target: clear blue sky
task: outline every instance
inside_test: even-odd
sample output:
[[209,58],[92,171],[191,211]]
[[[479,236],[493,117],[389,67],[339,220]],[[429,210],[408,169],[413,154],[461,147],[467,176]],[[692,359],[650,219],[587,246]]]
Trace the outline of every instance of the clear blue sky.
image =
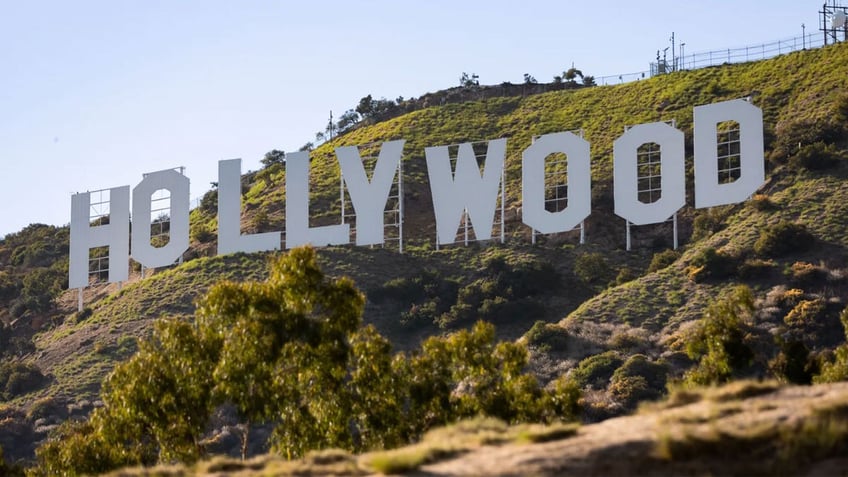
[[202,195],[217,178],[217,160],[243,157],[243,171],[258,168],[261,157],[270,149],[296,150],[325,126],[331,109],[337,117],[367,94],[384,98],[411,97],[457,85],[462,72],[477,73],[482,84],[520,83],[527,72],[544,83],[572,65],[595,77],[647,70],[658,49],[670,46],[669,37],[675,31],[677,43],[685,42],[685,53],[751,45],[800,35],[802,23],[815,32],[823,0],[719,0],[696,2],[668,0],[585,2],[547,1],[330,1],[320,2],[173,0],[131,1],[0,0],[0,237],[32,223],[68,224],[72,193],[138,183],[143,173],[186,165],[193,198]]

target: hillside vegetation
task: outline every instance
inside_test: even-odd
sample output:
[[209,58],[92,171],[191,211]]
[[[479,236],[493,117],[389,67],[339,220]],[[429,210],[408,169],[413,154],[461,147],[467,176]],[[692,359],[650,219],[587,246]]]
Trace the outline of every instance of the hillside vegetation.
[[[566,374],[583,388],[584,421],[599,420],[632,410],[640,401],[665,395],[667,382],[698,377],[702,381],[771,376],[784,381],[808,384],[826,369],[836,379],[845,379],[830,363],[843,363],[845,335],[839,316],[848,301],[848,209],[846,146],[848,142],[848,45],[839,44],[752,63],[684,71],[632,83],[433,106],[354,130],[312,150],[311,203],[312,226],[339,222],[339,169],[332,149],[345,145],[372,145],[395,139],[406,139],[403,158],[406,218],[405,254],[391,248],[334,247],[319,251],[319,264],[329,276],[349,275],[366,296],[364,322],[374,325],[399,350],[411,350],[427,337],[471,327],[479,318],[494,323],[500,339],[518,339],[530,349],[530,367],[544,385]],[[77,313],[75,291],[65,291],[68,229],[33,225],[0,241],[0,293],[4,374],[0,442],[8,459],[32,459],[35,446],[64,420],[81,418],[97,407],[102,379],[137,350],[137,340],[150,336],[155,318],[191,318],[197,300],[218,280],[265,280],[269,253],[215,256],[216,192],[212,190],[191,214],[191,247],[184,263],[123,284],[94,286],[85,291],[86,310]],[[424,147],[508,137],[506,170],[507,242],[434,248],[434,219],[424,156]],[[633,251],[624,251],[625,222],[612,213],[612,142],[631,124],[673,120],[686,137],[688,205],[679,214],[681,250],[671,251],[671,224],[633,227]],[[767,181],[758,194],[743,204],[700,210],[692,209],[692,107],[746,96],[765,113]],[[592,147],[592,214],[586,223],[587,244],[579,245],[576,232],[542,237],[532,246],[529,229],[519,223],[521,153],[537,134],[580,129]],[[244,233],[285,229],[285,167],[277,163],[242,176]]]

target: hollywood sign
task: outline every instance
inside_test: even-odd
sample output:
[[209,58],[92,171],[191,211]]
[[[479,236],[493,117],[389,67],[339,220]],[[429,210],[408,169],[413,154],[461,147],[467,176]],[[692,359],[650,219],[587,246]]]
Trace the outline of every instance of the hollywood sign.
[[[147,269],[174,264],[189,247],[189,179],[173,169],[147,174],[133,190],[131,208],[129,185],[109,189],[109,224],[91,223],[89,192],[73,195],[70,240],[69,288],[83,288],[89,285],[89,256],[92,248],[109,247],[108,282],[120,282],[128,279],[128,264],[113,257],[131,257]],[[695,208],[701,208],[742,202],[754,193],[764,181],[762,110],[741,99],[694,107],[694,148]],[[613,143],[614,212],[633,225],[664,223],[685,205],[685,168],[684,133],[665,122],[655,122],[631,127]],[[572,230],[591,214],[590,143],[571,132],[559,132],[540,136],[522,152],[521,222],[544,235]],[[464,213],[471,218],[476,239],[490,239],[503,175],[507,139],[489,140],[482,174],[471,144],[460,144],[453,171],[448,146],[426,147],[425,154],[435,215],[438,244],[454,243]],[[385,242],[384,211],[401,159],[404,140],[384,142],[369,181],[357,146],[337,147],[336,156],[356,215],[356,245],[379,245]],[[285,247],[350,244],[350,225],[346,223],[317,227],[309,225],[309,152],[286,154]],[[218,205],[218,254],[281,249],[282,232],[242,234],[240,228],[241,194],[241,160],[219,160]],[[640,146],[651,143],[660,145],[661,198],[648,204],[639,200],[637,159]],[[554,153],[567,155],[567,208],[552,213],[545,206],[545,160]],[[718,124],[732,120],[739,125],[738,177],[728,182],[719,181]],[[170,193],[168,242],[163,247],[151,244],[151,200],[155,191],[166,190]],[[130,234],[130,209],[133,221]]]

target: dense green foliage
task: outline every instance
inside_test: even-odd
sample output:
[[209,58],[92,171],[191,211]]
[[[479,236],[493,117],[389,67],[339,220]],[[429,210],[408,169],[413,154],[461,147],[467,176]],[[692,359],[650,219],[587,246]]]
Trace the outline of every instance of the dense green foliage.
[[509,422],[520,422],[574,418],[579,391],[567,382],[556,382],[549,392],[541,388],[533,375],[524,372],[528,357],[523,345],[495,340],[494,326],[479,321],[473,328],[442,337],[431,337],[411,355],[392,355],[390,344],[373,327],[361,325],[364,298],[348,279],[326,279],[318,267],[313,249],[296,249],[272,262],[269,278],[263,282],[223,282],[213,287],[199,302],[194,324],[172,318],[157,321],[152,338],[141,343],[138,353],[115,369],[103,385],[104,407],[95,411],[88,422],[64,426],[55,438],[38,450],[39,466],[35,472],[45,474],[99,472],[122,465],[177,461],[192,462],[204,454],[201,437],[216,405],[233,404],[246,423],[274,423],[271,446],[288,457],[299,456],[312,449],[332,447],[359,450],[390,447],[414,440],[430,427],[477,415],[494,416]]
[[793,252],[805,251],[813,245],[813,236],[809,233],[804,225],[786,221],[782,221],[774,225],[766,227],[761,233],[754,245],[754,252],[762,256],[781,256]]
[[814,382],[820,383],[825,382],[829,382],[844,381],[848,380],[848,306],[841,313],[840,318],[845,334],[846,342],[836,348],[834,351],[832,359],[824,361],[821,365],[821,371],[819,375],[813,378]]
[[7,235],[0,242],[0,306],[0,318],[7,314],[14,318],[48,312],[53,308],[53,301],[67,286],[67,278],[69,229],[65,227],[57,227],[40,224],[33,224],[16,233]]
[[34,365],[25,363],[8,361],[0,363],[0,400],[4,401],[9,400],[16,396],[22,395],[34,390],[44,384],[45,378],[39,369]]
[[747,286],[738,286],[726,297],[713,303],[705,311],[699,326],[686,345],[686,351],[690,358],[699,360],[697,366],[686,373],[683,379],[688,383],[701,385],[725,382],[750,365],[753,359],[753,352],[746,340],[745,326],[754,311],[753,293]]

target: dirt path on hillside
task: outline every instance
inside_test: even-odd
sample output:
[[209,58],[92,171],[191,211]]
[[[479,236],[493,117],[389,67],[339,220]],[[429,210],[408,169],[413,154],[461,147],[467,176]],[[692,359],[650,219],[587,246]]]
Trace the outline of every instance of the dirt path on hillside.
[[[424,466],[414,476],[522,476],[527,475],[550,476],[570,475],[591,476],[634,475],[744,475],[756,465],[775,456],[754,456],[750,459],[724,459],[720,451],[711,456],[712,449],[705,446],[706,452],[687,459],[676,456],[672,462],[664,453],[662,440],[690,442],[693,436],[710,443],[710,437],[754,436],[776,431],[785,432],[803,419],[810,417],[817,409],[834,408],[842,410],[843,425],[847,416],[843,413],[848,407],[848,383],[811,387],[792,387],[744,400],[715,401],[710,399],[670,409],[617,418],[582,427],[575,437],[543,444],[527,445],[512,444],[498,447],[483,447],[453,459]],[[801,475],[848,475],[848,457],[842,459],[813,462],[806,466]],[[745,449],[736,448],[736,453],[745,453]]]

